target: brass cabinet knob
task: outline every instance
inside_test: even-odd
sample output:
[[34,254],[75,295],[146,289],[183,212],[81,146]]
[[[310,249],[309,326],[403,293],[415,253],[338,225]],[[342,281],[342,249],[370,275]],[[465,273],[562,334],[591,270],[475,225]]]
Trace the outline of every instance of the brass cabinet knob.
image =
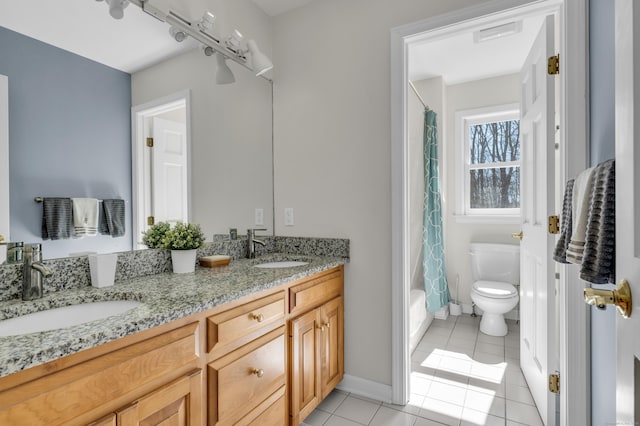
[[4,242],[5,241],[5,237],[1,234],[0,235],[0,242]]
[[522,230],[518,233],[516,233],[512,234],[512,238],[522,240],[524,235]]
[[330,323],[327,322],[327,323],[322,324],[317,326],[317,328],[321,330],[321,331],[325,331],[325,329],[329,329],[330,327]]
[[601,290],[590,288],[584,288],[584,297],[585,303],[592,305],[600,309],[605,309],[607,304],[612,304],[616,305],[618,311],[625,319],[630,317],[632,309],[632,300],[630,287],[628,282],[624,278],[617,286],[616,290]]
[[264,320],[264,315],[262,314],[255,314],[251,313],[250,316],[250,318],[255,320],[260,323],[261,322]]
[[264,373],[264,370],[262,369],[257,369],[255,368],[251,370],[251,374],[255,375],[259,378],[263,377]]

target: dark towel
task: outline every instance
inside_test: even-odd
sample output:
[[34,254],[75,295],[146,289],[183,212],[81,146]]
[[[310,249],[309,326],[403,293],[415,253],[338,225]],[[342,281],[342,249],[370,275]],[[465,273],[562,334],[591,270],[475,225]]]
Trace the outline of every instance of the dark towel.
[[104,235],[110,235],[113,237],[121,237],[125,235],[125,204],[124,200],[118,199],[105,199],[102,203],[102,208],[100,209],[99,232]]
[[571,240],[572,230],[573,225],[572,220],[572,205],[574,181],[573,178],[567,182],[564,194],[563,207],[561,221],[561,231],[553,255],[554,260],[561,263],[569,263],[566,257],[567,249]]
[[615,279],[615,160],[609,160],[598,165],[594,171],[594,180],[590,203],[589,214],[586,233],[583,259],[579,278],[594,284],[602,284],[613,283]]
[[49,239],[54,240],[63,239],[67,239],[73,236],[73,208],[71,198],[43,198],[43,209],[41,233],[43,240]]

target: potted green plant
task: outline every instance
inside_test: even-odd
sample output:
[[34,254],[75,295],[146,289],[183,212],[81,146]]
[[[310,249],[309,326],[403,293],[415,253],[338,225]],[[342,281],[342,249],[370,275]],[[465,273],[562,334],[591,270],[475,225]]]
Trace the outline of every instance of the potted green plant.
[[143,236],[143,243],[152,248],[163,248],[171,250],[173,273],[184,273],[193,272],[195,268],[197,249],[203,245],[205,237],[199,225],[180,222],[178,222],[172,227],[166,222],[160,222],[151,227]]

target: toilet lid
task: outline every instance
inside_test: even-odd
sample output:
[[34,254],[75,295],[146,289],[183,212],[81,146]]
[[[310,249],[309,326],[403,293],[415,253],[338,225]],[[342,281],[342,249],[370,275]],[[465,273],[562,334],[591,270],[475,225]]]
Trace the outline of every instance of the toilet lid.
[[517,295],[517,290],[512,284],[503,282],[489,281],[478,281],[473,284],[473,290],[477,293],[487,297],[500,299],[505,298],[509,298]]

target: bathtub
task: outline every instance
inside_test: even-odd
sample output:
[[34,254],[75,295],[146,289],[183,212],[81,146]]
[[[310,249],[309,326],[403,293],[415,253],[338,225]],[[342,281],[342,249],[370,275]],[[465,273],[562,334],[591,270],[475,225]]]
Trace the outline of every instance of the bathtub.
[[433,319],[433,314],[426,311],[425,296],[425,291],[420,289],[411,289],[410,294],[409,321],[410,349],[410,353],[412,353],[428,328]]

